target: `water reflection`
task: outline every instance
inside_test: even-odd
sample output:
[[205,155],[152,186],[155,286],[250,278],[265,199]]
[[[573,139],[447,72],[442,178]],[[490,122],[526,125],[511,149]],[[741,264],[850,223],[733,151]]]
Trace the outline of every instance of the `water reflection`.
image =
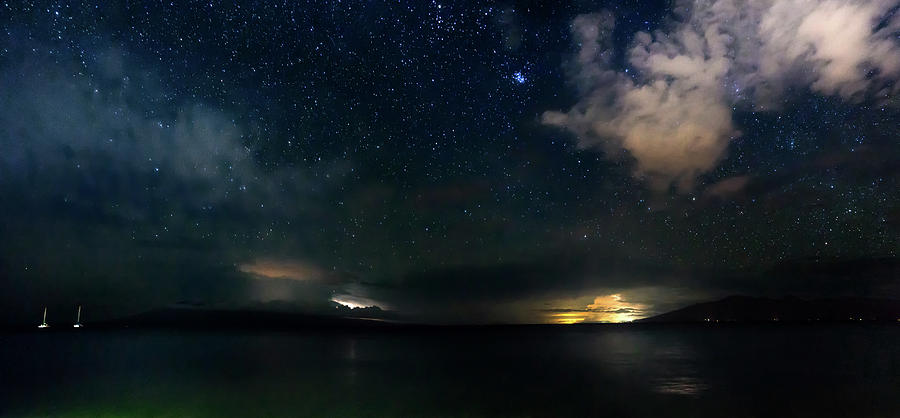
[[577,346],[577,355],[597,365],[603,374],[614,374],[621,380],[634,382],[636,386],[648,391],[668,395],[699,396],[710,386],[702,377],[699,365],[703,360],[697,348],[681,337],[663,332],[654,333],[625,331],[620,330],[592,334],[587,339],[591,342],[583,347]]
[[654,382],[654,388],[658,393],[689,396],[695,396],[706,390],[708,386],[699,379],[695,377],[683,376],[674,376],[676,377],[661,378]]
[[710,328],[578,327],[495,332],[415,334],[287,334],[209,335],[158,333],[105,334],[93,333],[0,336],[0,376],[16,376],[15,385],[0,385],[0,416],[198,416],[669,416],[702,417],[737,416],[734,405],[741,405],[743,416],[819,416],[888,417],[900,409],[896,388],[900,387],[900,334],[893,328],[852,329],[782,328],[714,330]]

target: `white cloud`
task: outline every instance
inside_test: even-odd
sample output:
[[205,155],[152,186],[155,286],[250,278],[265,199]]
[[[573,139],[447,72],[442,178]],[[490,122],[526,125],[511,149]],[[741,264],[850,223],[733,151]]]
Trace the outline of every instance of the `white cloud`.
[[612,50],[610,35],[615,24],[608,13],[582,15],[573,20],[572,32],[580,48],[572,61],[570,78],[579,94],[579,101],[569,111],[545,111],[542,122],[566,128],[576,134],[581,148],[599,147],[616,158],[624,151],[635,159],[635,176],[645,179],[652,188],[665,189],[674,184],[683,190],[691,188],[697,176],[716,167],[727,151],[730,140],[740,134],[732,122],[732,107],[743,101],[760,108],[776,108],[785,88],[798,86],[853,101],[895,93],[898,88],[895,82],[900,71],[900,47],[894,34],[900,27],[900,18],[888,14],[898,1],[813,0],[766,0],[746,1],[721,0],[682,2],[675,8],[677,16],[665,31],[637,33],[627,55],[628,72],[615,70],[610,66]]
[[832,0],[785,0],[774,2],[762,15],[758,30],[761,46],[759,54],[759,79],[781,81],[782,85],[792,83],[782,78],[792,75],[798,78],[795,82],[809,85],[814,91],[829,95],[838,95],[846,99],[858,99],[864,94],[885,88],[900,72],[900,49],[894,33],[900,28],[900,20],[896,16],[886,21],[888,11],[899,4],[895,1],[874,0],[866,1]]

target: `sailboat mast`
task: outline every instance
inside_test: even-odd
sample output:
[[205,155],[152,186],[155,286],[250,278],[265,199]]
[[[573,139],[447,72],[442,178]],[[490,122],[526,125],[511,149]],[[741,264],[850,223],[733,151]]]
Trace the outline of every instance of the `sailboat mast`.
[[76,321],[74,325],[72,326],[75,328],[80,328],[83,326],[80,322],[81,313],[82,307],[81,305],[77,305],[76,312]]
[[48,326],[47,321],[46,323],[47,311],[47,307],[45,306],[44,308],[42,322],[38,327],[39,328],[47,328]]

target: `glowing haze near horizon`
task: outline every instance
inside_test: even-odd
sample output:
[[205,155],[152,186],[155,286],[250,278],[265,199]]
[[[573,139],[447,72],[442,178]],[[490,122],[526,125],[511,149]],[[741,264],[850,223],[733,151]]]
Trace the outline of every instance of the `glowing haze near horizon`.
[[60,307],[82,302],[95,317],[111,317],[180,303],[225,308],[255,308],[353,314],[422,322],[626,322],[726,294],[900,297],[897,256],[900,219],[900,83],[900,2],[893,0],[710,0],[536,4],[532,2],[417,2],[389,4],[355,1],[162,4],[158,3],[12,2],[0,4],[0,229],[0,299],[14,320],[36,317],[42,306]]

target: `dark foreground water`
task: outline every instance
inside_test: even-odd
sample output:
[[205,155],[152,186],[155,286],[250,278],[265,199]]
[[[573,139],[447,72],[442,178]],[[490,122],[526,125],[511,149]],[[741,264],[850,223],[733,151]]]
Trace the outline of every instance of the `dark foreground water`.
[[539,327],[439,333],[199,333],[152,331],[32,333],[0,336],[0,416],[107,417],[424,416],[707,417],[900,417],[900,324],[883,325],[612,327]]

